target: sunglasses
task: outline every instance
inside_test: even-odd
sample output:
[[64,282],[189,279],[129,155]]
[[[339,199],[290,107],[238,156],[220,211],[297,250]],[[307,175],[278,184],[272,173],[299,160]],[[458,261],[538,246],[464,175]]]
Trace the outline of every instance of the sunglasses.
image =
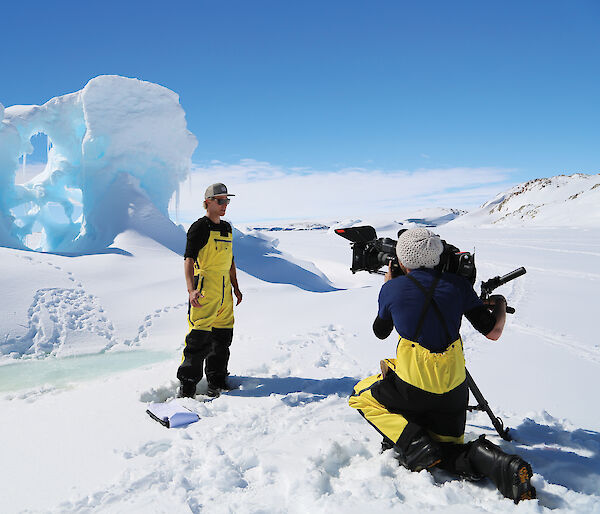
[[228,198],[215,198],[213,197],[212,199],[217,202],[218,205],[227,205],[230,203],[230,199]]

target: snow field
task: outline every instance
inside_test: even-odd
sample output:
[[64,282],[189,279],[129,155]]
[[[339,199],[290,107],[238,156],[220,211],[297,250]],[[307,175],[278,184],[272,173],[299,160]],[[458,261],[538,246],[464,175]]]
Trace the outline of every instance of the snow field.
[[[202,419],[184,429],[166,429],[145,414],[146,404],[176,395],[175,374],[186,329],[181,257],[131,231],[119,237],[119,252],[73,258],[1,249],[3,262],[10,263],[10,280],[26,285],[32,263],[21,256],[39,259],[38,269],[48,269],[38,285],[20,291],[26,298],[14,305],[14,319],[28,320],[30,306],[53,288],[85,291],[73,307],[90,305],[90,319],[107,318],[116,345],[104,353],[66,358],[60,343],[44,360],[40,351],[1,368],[43,377],[42,368],[68,362],[90,372],[86,376],[65,368],[34,385],[16,380],[3,383],[0,405],[7,421],[0,429],[0,436],[5,442],[0,482],[10,485],[0,499],[1,512],[368,512],[381,510],[467,512],[600,512],[600,422],[589,401],[598,384],[598,352],[590,318],[579,314],[588,309],[596,270],[590,234],[548,230],[452,230],[449,225],[440,228],[441,236],[465,250],[476,244],[479,279],[486,279],[524,265],[529,273],[498,290],[517,310],[499,343],[488,342],[465,322],[462,330],[468,367],[491,406],[515,434],[515,442],[499,441],[485,413],[469,414],[466,438],[473,439],[483,432],[509,452],[517,452],[532,463],[539,500],[517,505],[501,497],[489,482],[467,483],[438,471],[413,473],[399,467],[388,453],[379,454],[380,436],[346,402],[355,381],[377,372],[379,359],[394,355],[395,337],[380,342],[370,333],[382,277],[348,272],[351,251],[345,240],[326,231],[278,232],[280,261],[292,254],[295,262],[280,268],[293,275],[279,277],[289,283],[268,283],[241,271],[238,276],[245,300],[236,310],[236,326],[230,366],[232,381],[241,387],[211,401],[202,401],[206,385],[201,381],[198,400],[185,400]],[[290,285],[303,276],[296,267],[307,259],[337,287],[353,287],[319,294]],[[71,326],[65,322],[70,311],[59,302],[54,313],[67,334],[93,335],[95,325]],[[564,252],[551,250],[568,250],[578,265],[573,271],[563,263]]]

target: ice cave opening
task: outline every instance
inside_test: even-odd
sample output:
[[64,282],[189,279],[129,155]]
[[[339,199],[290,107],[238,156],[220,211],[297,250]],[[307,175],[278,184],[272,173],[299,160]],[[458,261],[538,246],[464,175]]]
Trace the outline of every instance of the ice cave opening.
[[53,145],[49,136],[44,132],[36,132],[29,139],[32,151],[22,154],[19,158],[19,167],[15,173],[15,184],[23,184],[34,178],[44,170],[48,161],[48,156]]
[[[82,217],[82,190],[76,187],[64,187],[65,194],[58,200],[48,198],[44,190],[33,186],[33,190],[36,194],[34,198],[28,197],[10,209],[10,214],[14,217],[14,221],[20,241],[26,247],[35,251],[46,251],[51,244],[53,236],[71,231],[73,226],[81,227]],[[48,162],[52,160],[53,146],[51,138],[45,133],[41,131],[32,135],[29,139],[32,151],[23,153],[19,161],[19,168],[15,175],[15,185],[35,184],[37,180],[50,173]]]

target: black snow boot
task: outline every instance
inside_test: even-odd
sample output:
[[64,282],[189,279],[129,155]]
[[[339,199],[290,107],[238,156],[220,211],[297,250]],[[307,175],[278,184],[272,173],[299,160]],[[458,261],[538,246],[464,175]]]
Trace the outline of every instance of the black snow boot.
[[216,384],[210,383],[209,381],[208,385],[206,395],[212,398],[216,398],[220,396],[221,388]]
[[196,383],[191,380],[181,380],[180,385],[178,391],[177,397],[182,398],[189,397],[194,398],[196,394]]
[[217,388],[223,391],[229,391],[233,389],[229,381],[227,376],[214,376],[207,380],[208,384],[214,388]]
[[381,453],[390,449],[394,448],[394,444],[391,440],[386,437],[384,437],[381,444]]
[[507,454],[499,447],[488,440],[482,435],[479,439],[473,442],[468,454],[469,461],[475,471],[491,479],[501,493],[507,498],[513,499],[516,504],[521,500],[536,499],[536,491],[530,482],[532,475],[531,466],[517,455]]
[[398,454],[398,460],[402,465],[412,471],[419,471],[430,468],[440,463],[442,459],[442,452],[438,444],[424,431],[419,431],[410,441],[404,450],[397,445],[393,446]]

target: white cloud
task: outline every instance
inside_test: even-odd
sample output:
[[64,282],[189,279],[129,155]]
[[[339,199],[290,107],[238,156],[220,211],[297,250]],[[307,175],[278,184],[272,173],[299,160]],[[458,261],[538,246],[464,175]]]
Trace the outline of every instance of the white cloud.
[[457,167],[445,169],[425,168],[412,171],[371,169],[360,167],[343,169],[335,171],[306,168],[287,168],[266,162],[245,159],[234,165],[213,160],[208,166],[194,166],[189,182],[181,186],[179,220],[192,221],[203,214],[202,201],[205,188],[213,182],[223,182],[235,196],[228,210],[228,217],[241,222],[271,219],[314,219],[333,220],[346,217],[364,217],[376,214],[385,214],[395,218],[406,216],[424,207],[447,207],[469,209],[480,205],[511,185],[511,175],[515,170],[488,167],[480,168]]

